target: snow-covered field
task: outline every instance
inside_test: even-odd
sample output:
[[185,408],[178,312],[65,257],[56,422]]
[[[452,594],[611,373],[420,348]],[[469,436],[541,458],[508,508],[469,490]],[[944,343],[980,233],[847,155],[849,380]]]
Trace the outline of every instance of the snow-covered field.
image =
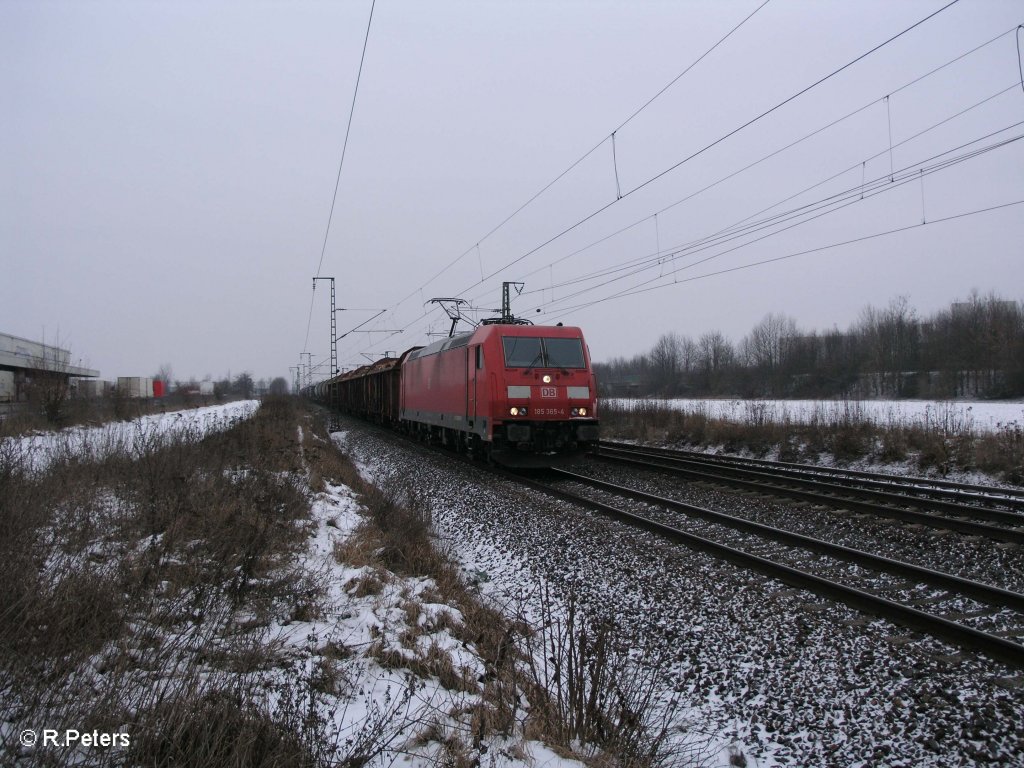
[[156,442],[174,438],[201,439],[211,432],[224,430],[253,415],[259,407],[259,400],[243,400],[220,405],[148,415],[129,421],[118,421],[92,427],[75,427],[56,432],[41,432],[18,438],[7,438],[0,442],[0,450],[9,455],[14,454],[26,462],[25,466],[36,472],[44,470],[58,456],[75,456],[83,460],[95,460],[126,449],[133,456]]
[[837,423],[847,421],[866,421],[881,425],[909,427],[930,427],[951,432],[974,431],[994,431],[1012,424],[1024,427],[1024,402],[984,402],[905,400],[852,400],[846,401],[824,400],[721,399],[707,398],[640,399],[615,398],[610,401],[627,410],[652,405],[699,413],[708,417],[744,423]]

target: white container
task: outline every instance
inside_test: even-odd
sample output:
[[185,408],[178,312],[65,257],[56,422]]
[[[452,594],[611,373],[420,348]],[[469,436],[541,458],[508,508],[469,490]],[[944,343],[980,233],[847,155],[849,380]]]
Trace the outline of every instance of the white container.
[[152,379],[147,377],[119,377],[117,383],[118,392],[121,396],[134,399],[145,398],[153,398],[153,392]]

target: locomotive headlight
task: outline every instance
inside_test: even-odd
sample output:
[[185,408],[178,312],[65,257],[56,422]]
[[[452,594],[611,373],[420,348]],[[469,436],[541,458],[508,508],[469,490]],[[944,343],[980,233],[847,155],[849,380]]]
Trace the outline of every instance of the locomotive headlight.
[[514,416],[518,416],[519,414],[519,408],[517,407],[511,407],[509,413],[510,411],[510,415]]
[[527,407],[523,406],[514,406],[509,409],[510,415],[515,416],[527,416]]
[[579,415],[582,416],[586,416],[587,414],[587,408],[585,407],[580,407],[578,410]]
[[552,378],[549,374],[545,374],[542,378],[543,383],[547,384],[551,384]]
[[574,416],[587,416],[587,407],[579,407],[577,408],[572,408],[571,413]]

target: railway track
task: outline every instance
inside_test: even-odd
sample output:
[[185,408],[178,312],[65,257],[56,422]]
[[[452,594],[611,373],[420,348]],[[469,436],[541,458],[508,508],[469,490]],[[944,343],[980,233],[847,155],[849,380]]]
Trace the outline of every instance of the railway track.
[[1005,589],[812,538],[711,510],[562,470],[550,470],[548,481],[509,475],[517,482],[565,501],[582,506],[781,581],[789,585],[946,640],[965,649],[980,652],[1018,668],[1024,668],[1024,595]]
[[[1024,667],[1024,594],[894,559],[886,558],[719,512],[559,469],[548,470],[549,480],[542,480],[490,466],[493,473],[545,494],[581,506],[780,581],[788,585],[939,638],[969,651],[982,653],[1019,669]],[[624,509],[623,502],[642,505],[643,510]],[[590,494],[581,493],[572,486],[589,488]]]
[[954,483],[856,472],[755,460],[740,459],[607,442],[602,442],[598,459],[657,469],[697,480],[834,507],[838,507],[993,540],[1024,545],[1024,491]]

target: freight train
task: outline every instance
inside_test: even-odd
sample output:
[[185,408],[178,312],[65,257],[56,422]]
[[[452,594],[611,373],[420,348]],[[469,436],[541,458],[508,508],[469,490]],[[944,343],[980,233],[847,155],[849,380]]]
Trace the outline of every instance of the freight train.
[[596,449],[599,437],[596,382],[582,331],[576,327],[494,323],[421,347],[414,347],[396,358],[385,358],[306,388],[306,395],[332,408],[396,428],[415,437],[508,466],[546,466],[574,454]]

